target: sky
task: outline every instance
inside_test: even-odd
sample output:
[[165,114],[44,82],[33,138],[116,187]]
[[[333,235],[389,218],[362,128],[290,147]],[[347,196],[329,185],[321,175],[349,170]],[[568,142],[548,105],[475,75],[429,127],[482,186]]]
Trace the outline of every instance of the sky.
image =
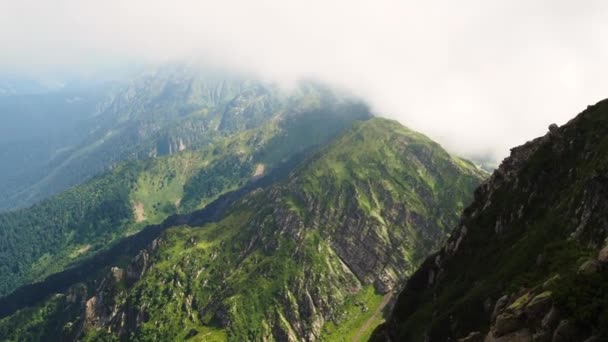
[[545,133],[550,123],[563,124],[587,106],[608,96],[608,1],[523,0],[493,1],[462,0],[458,1],[326,0],[230,0],[200,1],[110,0],[99,1],[79,0],[0,0],[0,71],[33,75],[72,73],[90,73],[124,63],[158,64],[187,58],[206,65],[253,73],[262,78],[289,85],[299,78],[315,78],[352,92],[364,98],[379,115],[399,120],[403,124],[427,134],[453,152],[470,157],[490,156],[498,160],[508,155],[510,148]]

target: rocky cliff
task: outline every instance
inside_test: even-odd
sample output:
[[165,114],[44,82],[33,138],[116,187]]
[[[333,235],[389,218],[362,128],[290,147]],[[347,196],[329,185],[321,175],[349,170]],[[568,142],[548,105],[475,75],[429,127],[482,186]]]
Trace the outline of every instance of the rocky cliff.
[[374,333],[374,341],[598,341],[607,339],[605,324],[608,317],[608,276],[606,239],[608,234],[608,100],[588,108],[564,126],[551,125],[546,135],[514,149],[488,181],[476,190],[474,202],[465,210],[459,223],[441,250],[429,257],[413,275],[400,295],[388,322]]

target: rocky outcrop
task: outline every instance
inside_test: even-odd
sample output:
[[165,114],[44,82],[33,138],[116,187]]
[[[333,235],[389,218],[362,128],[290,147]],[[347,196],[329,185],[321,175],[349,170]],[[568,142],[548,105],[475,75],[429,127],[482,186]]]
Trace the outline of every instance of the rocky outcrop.
[[551,292],[540,289],[524,293],[520,296],[511,296],[512,301],[504,301],[504,296],[497,302],[494,311],[497,315],[491,319],[491,324],[489,332],[484,337],[483,341],[551,341],[551,337],[556,329],[556,324],[559,319],[559,313],[553,301]]
[[[150,254],[155,252],[159,247],[161,243],[161,239],[156,239],[144,250],[140,251],[125,270],[118,267],[111,267],[107,274],[101,279],[92,296],[85,301],[83,308],[83,318],[79,331],[83,333],[101,329],[115,332],[119,337],[134,330],[140,324],[147,320],[145,311],[134,312],[132,307],[130,307],[126,301],[128,289],[139,280],[140,280],[150,266]],[[70,293],[75,293],[82,285],[77,285],[70,289]],[[78,334],[73,337],[76,339],[81,336]],[[72,297],[76,298],[76,294],[73,294]]]
[[[442,341],[452,339],[477,339],[481,335],[485,341],[545,341],[582,340],[600,333],[596,315],[590,315],[581,323],[587,309],[593,311],[593,301],[604,301],[601,289],[605,274],[608,249],[604,247],[608,232],[608,154],[605,149],[608,133],[608,101],[603,101],[585,111],[564,126],[551,125],[546,135],[511,150],[511,154],[488,180],[476,190],[473,204],[465,210],[461,219],[443,248],[426,260],[410,279],[396,304],[390,321],[374,334],[376,340],[417,340],[424,336],[430,341]],[[494,303],[494,309],[488,310],[488,303]]]

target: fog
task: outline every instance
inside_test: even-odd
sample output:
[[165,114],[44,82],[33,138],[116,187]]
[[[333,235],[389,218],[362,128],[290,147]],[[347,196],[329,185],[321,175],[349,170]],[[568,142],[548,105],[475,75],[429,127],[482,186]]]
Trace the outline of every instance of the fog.
[[0,0],[0,71],[28,75],[95,74],[96,70],[130,63],[151,65],[185,59],[206,65],[247,72],[288,85],[301,78],[315,78],[348,90],[366,99],[378,115],[397,119],[402,123],[427,134],[455,153],[471,157],[488,155],[498,159],[507,155],[509,148],[544,133],[552,122],[563,124],[586,106],[608,96],[608,1],[428,1],[348,0],[179,1],[119,0],[94,1],[72,0],[39,1],[25,0]]

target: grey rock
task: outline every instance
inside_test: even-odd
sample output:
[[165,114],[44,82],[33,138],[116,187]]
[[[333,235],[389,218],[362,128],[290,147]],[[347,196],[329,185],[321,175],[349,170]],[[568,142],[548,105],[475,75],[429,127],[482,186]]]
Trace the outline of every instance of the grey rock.
[[135,282],[141,278],[147,269],[149,265],[149,255],[146,250],[141,250],[127,269],[127,280],[131,283]]
[[556,327],[559,322],[560,315],[558,309],[554,306],[552,306],[550,310],[541,321],[541,326],[543,329],[552,331]]
[[526,306],[524,310],[529,319],[535,320],[539,320],[543,318],[546,313],[550,310],[552,303],[551,292],[547,291],[534,297]]
[[119,283],[123,281],[125,277],[125,271],[122,269],[118,267],[112,267],[111,270],[111,272],[113,279],[115,283]]
[[503,313],[499,315],[496,319],[495,327],[494,328],[495,336],[498,337],[505,335],[518,330],[522,328],[523,322],[521,318],[517,315],[506,312],[508,313]]
[[580,274],[585,275],[589,275],[595,273],[599,271],[600,266],[597,260],[588,260],[579,267],[578,272]]
[[550,125],[548,129],[551,134],[555,134],[558,133],[559,127],[557,124],[554,123]]
[[508,295],[504,295],[498,299],[495,305],[491,318],[492,321],[495,321],[496,318],[499,314],[506,306],[509,300],[509,296]]

